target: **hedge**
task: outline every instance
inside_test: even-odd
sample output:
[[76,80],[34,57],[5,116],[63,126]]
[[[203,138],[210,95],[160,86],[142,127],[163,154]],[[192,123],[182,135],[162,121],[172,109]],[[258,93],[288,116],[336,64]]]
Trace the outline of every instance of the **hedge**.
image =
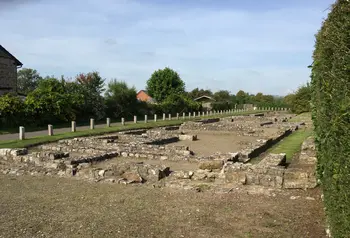
[[318,164],[317,165],[317,172],[322,184],[327,217],[331,232],[333,237],[350,237],[350,48],[350,0],[337,0],[332,6],[331,10],[316,36],[316,42],[314,52],[311,79],[312,101],[312,113],[315,129]]

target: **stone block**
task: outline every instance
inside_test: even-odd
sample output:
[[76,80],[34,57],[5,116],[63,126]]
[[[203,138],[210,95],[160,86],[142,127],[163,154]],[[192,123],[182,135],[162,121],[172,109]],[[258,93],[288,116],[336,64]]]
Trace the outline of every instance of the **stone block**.
[[305,170],[295,168],[287,169],[284,174],[283,183],[283,187],[286,188],[302,189],[313,188],[317,186],[317,182],[315,176],[313,172],[303,171]]
[[191,171],[183,171],[179,170],[181,171],[176,171],[172,172],[170,176],[175,178],[178,179],[191,179],[191,177],[195,174]]
[[258,174],[250,172],[247,172],[246,175],[246,184],[249,185],[259,185],[259,178]]
[[184,150],[180,152],[185,156],[189,156],[193,154],[193,152],[189,150]]
[[179,135],[179,140],[183,141],[184,140],[194,141],[197,140],[197,135],[193,135],[181,134],[183,135]]
[[278,176],[283,177],[284,175],[285,169],[286,171],[285,167],[279,166],[275,166],[267,168],[266,174],[268,174],[272,176]]
[[129,183],[142,183],[143,181],[142,177],[136,172],[124,172],[126,173],[122,174],[122,178],[126,180],[128,184]]
[[280,176],[276,176],[275,179],[275,187],[278,188],[283,188],[283,183],[284,179],[282,175],[282,177]]
[[199,164],[199,169],[205,170],[209,170],[222,169],[224,164],[224,161],[220,160],[210,160],[206,161],[201,161]]
[[5,149],[0,149],[0,156],[5,156],[10,154],[11,149],[9,149],[3,148]]
[[260,185],[268,187],[275,187],[275,176],[273,176],[265,174],[266,175],[259,175],[259,181]]
[[208,172],[204,170],[199,170],[195,171],[191,179],[197,181],[201,180],[205,180],[207,178],[207,174]]
[[263,159],[258,163],[258,166],[262,167],[266,167],[277,166],[284,165],[286,162],[286,154],[282,153],[280,154],[269,154]]
[[246,172],[242,171],[236,171],[238,172],[231,171],[233,172],[225,172],[225,182],[228,183],[232,183],[245,185],[247,183],[247,179]]
[[9,155],[14,156],[26,155],[28,154],[28,150],[25,148],[21,148],[19,149],[13,149],[9,150]]
[[145,167],[147,171],[147,174],[143,177],[141,173],[141,176],[148,182],[156,182],[166,177],[170,172],[170,168],[165,166],[157,165],[146,165]]

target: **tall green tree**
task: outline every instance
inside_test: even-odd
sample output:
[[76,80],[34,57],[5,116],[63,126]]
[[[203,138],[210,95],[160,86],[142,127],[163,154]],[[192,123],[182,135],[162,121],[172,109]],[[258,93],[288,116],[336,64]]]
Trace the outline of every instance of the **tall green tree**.
[[108,87],[106,92],[105,97],[107,108],[107,115],[111,117],[131,116],[135,114],[137,109],[138,103],[136,96],[136,91],[135,87],[130,87],[123,81],[117,81],[115,78],[108,83]]
[[17,72],[17,90],[18,92],[26,94],[32,91],[37,87],[40,80],[42,80],[42,78],[37,71],[37,70],[29,68],[23,68]]
[[311,90],[309,83],[308,83],[305,85],[300,86],[296,92],[295,92],[292,103],[291,108],[293,112],[298,114],[301,113],[306,112],[310,112]]
[[167,67],[166,68],[155,71],[147,82],[147,88],[146,86],[147,91],[157,102],[161,102],[165,100],[168,96],[175,94],[184,94],[185,92],[185,84],[183,80],[182,80],[177,72]]
[[172,114],[186,112],[197,111],[201,109],[201,104],[197,102],[185,95],[181,94],[170,94],[160,105],[162,113],[163,112]]
[[254,96],[254,102],[260,104],[258,103],[263,103],[264,101],[264,94],[260,92],[258,93]]
[[315,49],[313,55],[313,61],[311,77],[311,85],[312,95],[311,99],[313,123],[315,128],[315,137],[317,152],[317,167],[318,175],[322,184],[327,215],[331,230],[332,237],[338,238],[349,237],[350,231],[350,162],[350,69],[350,1],[346,0],[337,0],[333,5],[327,18],[323,23],[321,28],[316,37]]
[[199,89],[198,87],[194,89],[188,93],[188,96],[193,99],[203,96],[213,96],[213,92],[211,90],[205,89],[207,90],[201,89]]
[[214,99],[218,102],[230,102],[231,100],[231,95],[229,91],[225,90],[221,90],[216,92],[215,92],[213,96],[214,96]]
[[81,92],[84,97],[84,104],[82,108],[82,117],[92,117],[98,120],[101,119],[105,116],[105,104],[104,99],[102,95],[103,91],[104,91],[105,79],[102,78],[98,72],[92,72],[85,74],[80,74],[76,77],[76,81],[81,85]]
[[244,104],[248,102],[248,100],[249,94],[248,94],[242,90],[239,90],[236,95],[236,99],[238,104]]

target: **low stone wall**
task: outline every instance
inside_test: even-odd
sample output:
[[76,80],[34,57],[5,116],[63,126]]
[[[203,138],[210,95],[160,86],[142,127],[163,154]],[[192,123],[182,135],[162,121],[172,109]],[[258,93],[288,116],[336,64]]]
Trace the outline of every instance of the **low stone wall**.
[[158,181],[169,175],[170,173],[169,167],[164,166],[160,165],[154,165],[132,162],[123,162],[111,165],[106,168],[94,168],[89,164],[82,164],[82,166],[78,166],[76,172],[74,176],[83,178],[88,179],[107,180],[108,182],[129,183],[144,183],[146,182],[153,183]]
[[316,164],[317,160],[316,155],[316,151],[314,139],[313,137],[308,137],[303,143],[301,147],[301,151],[299,157],[299,162],[303,164]]
[[222,172],[225,177],[225,182],[229,183],[233,183],[247,185],[260,185],[270,187],[282,188],[283,184],[283,178],[285,170],[284,164],[286,159],[285,154],[270,154],[260,162],[254,165],[250,164],[237,163],[229,163],[225,164]]
[[286,171],[285,175],[285,179],[284,188],[297,188],[302,189],[313,188],[317,186],[316,171],[316,164],[317,160],[316,155],[315,145],[313,137],[308,137],[303,143],[301,147],[301,151],[299,157],[295,159]]
[[7,157],[23,155],[26,155],[28,152],[29,151],[25,148],[10,149],[4,148],[5,149],[0,149],[0,157],[6,158]]
[[241,162],[246,162],[253,158],[254,158],[266,151],[281,140],[292,133],[292,129],[288,129],[286,130],[276,137],[268,140],[258,140],[256,144],[250,148],[239,152],[242,154],[239,157]]
[[297,189],[302,189],[313,188],[317,186],[317,181],[315,175],[315,171],[313,170],[306,170],[302,168],[291,168],[286,170],[284,180],[284,188]]

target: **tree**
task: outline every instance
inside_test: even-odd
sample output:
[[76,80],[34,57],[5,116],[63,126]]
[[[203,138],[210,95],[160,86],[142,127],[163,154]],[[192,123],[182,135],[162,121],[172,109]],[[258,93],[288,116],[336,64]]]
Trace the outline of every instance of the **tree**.
[[28,68],[24,68],[20,70],[19,69],[17,76],[17,88],[18,92],[26,94],[32,91],[37,87],[40,80],[42,80],[42,78],[37,71],[38,70]]
[[75,112],[73,109],[74,102],[76,102],[76,95],[68,94],[65,89],[65,81],[61,80],[51,77],[47,77],[39,82],[38,87],[33,91],[28,94],[25,101],[26,110],[27,114],[31,116],[33,120],[33,123],[42,124],[73,120],[76,118]]
[[105,79],[102,78],[97,71],[93,71],[95,72],[90,72],[86,74],[82,73],[77,76],[76,79],[79,83],[87,88],[92,92],[100,94],[104,91]]
[[231,100],[231,96],[229,91],[225,90],[221,90],[217,92],[215,92],[213,96],[216,101],[219,102],[229,102]]
[[163,101],[160,105],[162,112],[175,114],[176,113],[189,112],[193,111],[197,111],[201,109],[201,104],[192,100],[192,99],[185,95],[177,94],[172,94],[164,100]]
[[189,97],[193,99],[203,96],[212,96],[213,94],[211,90],[207,90],[196,88],[194,89],[190,92],[188,94]]
[[[299,114],[305,112],[309,112],[311,109],[310,110],[311,93],[311,88],[309,83],[306,84],[299,87],[295,93],[286,95],[282,100],[281,105],[289,107],[292,111],[294,113]],[[275,101],[277,101],[276,98]]]
[[337,0],[333,5],[331,10],[316,37],[315,49],[313,55],[313,60],[311,78],[311,95],[312,115],[315,132],[315,138],[317,153],[317,173],[322,185],[325,205],[332,236],[336,238],[345,237],[349,237],[350,231],[350,198],[349,194],[350,188],[350,113],[350,43],[350,36],[349,32],[350,26],[350,1],[346,0]]
[[264,101],[264,97],[263,93],[260,92],[258,93],[254,96],[254,102],[257,103],[263,103]]
[[300,86],[294,95],[293,99],[293,104],[291,107],[292,111],[295,113],[299,114],[305,112],[309,112],[310,110],[311,91],[310,85],[308,84]]
[[129,88],[125,82],[114,79],[108,83],[108,88],[105,94],[105,98],[107,107],[107,115],[113,117],[125,116],[129,116],[136,113],[137,107],[136,89],[133,87]]
[[283,103],[286,104],[290,109],[293,105],[295,94],[293,93],[291,93],[287,95],[283,98]]
[[102,119],[105,115],[105,104],[104,99],[101,94],[104,90],[104,83],[105,79],[100,76],[98,72],[92,72],[85,74],[80,74],[76,77],[76,81],[81,85],[81,92],[84,97],[84,105],[82,108],[82,117],[92,117],[98,120]]
[[150,95],[152,97],[158,102],[160,103],[165,100],[168,96],[175,94],[184,94],[185,90],[185,84],[181,79],[178,73],[170,68],[166,67],[166,68],[155,71],[147,82],[147,88],[146,86],[147,91]]
[[248,95],[250,95],[246,93],[242,90],[239,90],[236,95],[236,99],[238,104],[243,104],[247,103]]

